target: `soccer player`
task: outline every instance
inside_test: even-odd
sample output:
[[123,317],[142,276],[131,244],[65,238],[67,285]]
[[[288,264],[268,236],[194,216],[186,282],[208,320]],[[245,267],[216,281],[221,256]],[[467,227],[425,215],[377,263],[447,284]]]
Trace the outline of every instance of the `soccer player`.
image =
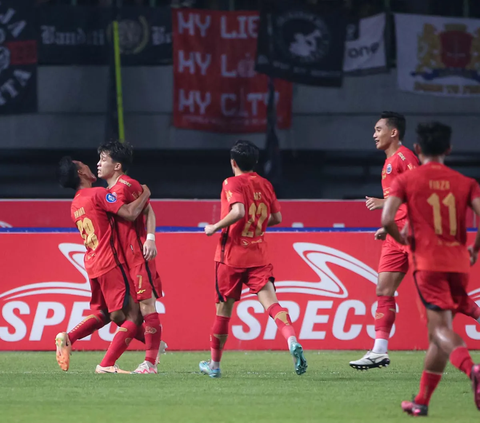
[[[160,278],[156,269],[155,260],[157,253],[155,242],[155,232],[156,220],[154,212],[149,203],[143,213],[133,222],[124,219],[120,216],[116,217],[120,243],[123,248],[129,273],[135,287],[135,293],[144,322],[144,333],[146,348],[145,360],[141,363],[133,373],[143,374],[156,373],[161,340],[162,328],[159,317],[155,307],[156,299],[162,297],[162,287]],[[125,174],[131,164],[133,156],[132,147],[127,143],[121,143],[117,141],[112,141],[102,145],[98,148],[99,158],[97,165],[98,177],[107,181],[109,192],[125,204],[131,203],[142,194],[142,187],[139,182]]]
[[92,289],[91,308],[93,312],[92,318],[85,320],[70,333],[71,338],[64,332],[57,336],[57,361],[63,370],[68,370],[71,344],[77,340],[88,335],[106,324],[107,319],[104,313],[105,308],[110,314],[110,319],[120,326],[103,360],[96,368],[96,373],[122,373],[115,363],[125,350],[137,331],[138,307],[133,302],[130,293],[133,288],[124,268],[125,259],[120,248],[112,214],[117,214],[123,218],[132,221],[138,217],[147,203],[150,193],[146,186],[136,201],[127,205],[103,188],[91,188],[96,179],[88,166],[65,156],[60,162],[58,169],[58,180],[63,187],[75,189],[76,193],[71,205],[71,216],[83,239],[86,248],[85,261],[85,268],[89,277]]
[[[350,366],[361,370],[379,367],[387,366],[391,363],[388,354],[388,342],[391,330],[395,320],[396,312],[395,293],[408,270],[408,253],[406,247],[397,243],[381,228],[375,234],[375,239],[384,241],[382,247],[381,255],[378,270],[378,279],[376,291],[377,297],[377,307],[375,319],[375,342],[372,350],[359,360],[349,362]],[[385,152],[386,158],[382,173],[383,199],[367,197],[366,205],[369,210],[381,209],[389,195],[392,182],[401,174],[417,167],[419,163],[417,158],[411,150],[402,145],[406,129],[406,121],[403,115],[393,112],[383,112],[375,126],[373,135],[377,149]],[[398,226],[402,229],[405,225],[407,218],[406,206],[402,204],[395,218]]]
[[[415,149],[423,165],[419,168],[398,177],[393,183],[382,214],[382,225],[390,236],[403,245],[410,244],[415,284],[420,298],[426,308],[430,344],[427,352],[418,395],[411,401],[402,401],[402,409],[409,414],[416,416],[427,416],[430,399],[441,378],[448,360],[472,380],[475,404],[480,410],[480,366],[474,364],[462,338],[452,330],[452,321],[456,312],[464,312],[471,306],[467,291],[470,265],[475,263],[480,249],[480,228],[472,246],[467,249],[466,211],[469,206],[480,217],[480,188],[475,180],[466,177],[444,165],[445,156],[450,152],[451,128],[440,123],[419,124],[417,129],[418,139]],[[404,202],[408,206],[409,224],[401,233],[395,221],[398,210]]]
[[232,169],[235,176],[226,179],[223,184],[221,195],[221,221],[205,227],[206,236],[212,236],[217,230],[222,230],[215,256],[216,267],[215,276],[216,316],[210,337],[211,347],[211,361],[202,361],[199,365],[201,372],[213,378],[221,377],[220,363],[224,346],[228,337],[229,323],[235,301],[240,300],[243,284],[247,286],[252,294],[257,294],[259,300],[270,316],[275,322],[286,340],[294,360],[295,370],[298,375],[305,373],[307,366],[302,347],[297,341],[296,335],[287,309],[281,307],[275,294],[273,268],[268,258],[265,231],[267,227],[281,223],[282,217],[279,205],[272,184],[253,171],[259,159],[259,149],[249,141],[238,141],[230,151]]
[[[378,270],[378,281],[376,290],[377,298],[377,308],[375,318],[375,341],[372,350],[358,360],[350,362],[350,366],[359,370],[367,370],[373,368],[381,368],[389,365],[388,346],[390,333],[396,318],[396,304],[394,295],[409,268],[407,247],[398,243],[381,228],[375,234],[375,239],[384,241],[382,247],[381,255]],[[390,194],[392,184],[399,175],[414,169],[419,165],[418,160],[412,151],[402,145],[406,127],[406,121],[403,115],[393,112],[383,112],[380,119],[376,124],[373,136],[375,140],[377,149],[385,151],[386,159],[382,172],[383,199],[367,197],[366,205],[369,210],[381,209]],[[399,207],[395,220],[401,230],[407,222],[407,206],[404,204]],[[480,317],[480,309],[473,300],[470,300],[470,307],[464,312],[478,321]]]

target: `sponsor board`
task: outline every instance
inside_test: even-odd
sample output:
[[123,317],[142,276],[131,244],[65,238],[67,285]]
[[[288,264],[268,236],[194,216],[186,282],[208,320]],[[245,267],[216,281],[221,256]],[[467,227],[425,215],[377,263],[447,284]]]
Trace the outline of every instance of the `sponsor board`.
[[[281,304],[288,308],[299,339],[306,349],[369,349],[374,337],[375,292],[377,276],[376,269],[382,243],[373,239],[373,233],[279,233],[268,235],[278,295]],[[88,312],[90,290],[83,262],[84,249],[79,234],[51,233],[0,234],[0,264],[3,270],[0,294],[0,350],[53,350],[55,333],[74,327]],[[213,258],[217,237],[210,238],[198,233],[164,233],[157,237],[158,256],[157,265],[162,278],[165,296],[156,304],[164,330],[164,339],[172,350],[203,350],[209,348],[209,335],[214,313],[214,267]],[[241,300],[235,307],[226,348],[251,350],[284,349],[285,341],[255,297],[244,291]],[[411,275],[407,275],[397,294],[397,318],[389,346],[394,350],[425,349],[428,343],[422,308],[418,301]],[[459,315],[454,326],[470,348],[480,348],[480,325],[468,318]],[[108,325],[87,339],[79,341],[73,347],[77,350],[104,350],[112,339],[115,327]],[[469,293],[475,300],[480,299],[480,266],[473,267]],[[142,345],[135,341],[130,348],[141,349]]]
[[[280,200],[283,218],[281,227],[309,227],[318,228],[337,227],[356,228],[363,227],[376,228],[380,222],[381,210],[370,211],[366,208],[364,200],[355,201],[305,200]],[[0,200],[0,228],[33,228],[37,227],[52,228],[74,228],[70,215],[71,200]],[[156,214],[157,226],[162,227],[166,226],[195,227],[201,226],[218,221],[220,217],[220,200],[151,200],[150,202]],[[474,228],[473,213],[468,210],[467,225]]]

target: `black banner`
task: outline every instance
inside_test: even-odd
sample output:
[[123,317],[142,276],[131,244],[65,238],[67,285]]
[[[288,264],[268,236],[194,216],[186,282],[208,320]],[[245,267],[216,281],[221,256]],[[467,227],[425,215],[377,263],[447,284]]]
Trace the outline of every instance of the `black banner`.
[[340,87],[342,82],[345,34],[346,30],[346,21],[341,14],[320,15],[315,7],[302,6],[299,2],[276,1],[265,2],[261,12],[261,19],[258,40],[256,68],[257,72],[264,73],[272,77],[284,79],[301,84]]
[[[113,48],[112,39],[112,22],[114,18],[113,8],[70,6],[47,6],[38,7],[39,63],[55,65],[108,65],[110,54],[109,50]],[[122,7],[119,12],[119,23],[120,45],[122,57],[122,65],[159,65],[172,63],[172,36],[171,11],[169,7]]]
[[37,111],[37,51],[35,29],[33,18],[33,5],[31,1],[27,0],[19,2],[18,0],[0,0],[0,114],[17,113],[31,113]]

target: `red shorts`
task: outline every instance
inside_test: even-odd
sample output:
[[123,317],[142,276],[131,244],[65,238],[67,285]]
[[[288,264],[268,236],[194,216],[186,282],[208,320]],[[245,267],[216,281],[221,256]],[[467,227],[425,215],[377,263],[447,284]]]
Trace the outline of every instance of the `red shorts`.
[[387,237],[382,246],[381,255],[378,268],[378,273],[387,272],[396,272],[407,273],[409,268],[408,255],[408,251],[407,247],[398,243],[388,234]]
[[96,310],[100,311],[105,310],[111,312],[123,309],[128,303],[130,294],[134,292],[134,287],[121,264],[108,272],[96,278],[90,279],[90,282],[92,294],[90,305],[92,311]]
[[224,302],[229,298],[233,299],[236,301],[240,300],[243,284],[247,286],[252,294],[257,294],[269,281],[274,282],[273,271],[273,266],[270,264],[264,266],[248,268],[236,268],[217,262],[215,271],[216,277],[216,284],[215,303]]
[[149,299],[153,297],[158,298],[163,297],[161,280],[156,269],[155,261],[151,260],[140,264],[130,270],[130,276],[133,281],[135,295],[133,295],[137,302]]
[[414,272],[414,279],[421,300],[425,307],[431,310],[450,310],[454,312],[467,312],[470,306],[470,302],[466,290],[469,280],[469,273],[442,272],[426,271],[419,270]]

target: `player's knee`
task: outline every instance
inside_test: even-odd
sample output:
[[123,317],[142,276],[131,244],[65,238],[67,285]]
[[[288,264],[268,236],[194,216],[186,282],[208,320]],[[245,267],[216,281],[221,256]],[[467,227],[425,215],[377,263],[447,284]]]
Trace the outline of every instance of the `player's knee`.
[[379,296],[392,296],[395,294],[395,290],[394,287],[389,286],[386,284],[382,285],[378,284],[376,288],[376,295]]
[[133,310],[129,310],[125,315],[125,320],[128,320],[132,322],[136,325],[139,326],[141,325],[143,321],[143,316],[139,311],[138,309],[134,311]]
[[233,311],[234,301],[230,301],[230,299],[226,302],[221,302],[217,304],[217,314],[218,316],[231,317],[231,315]]
[[156,313],[155,300],[153,299],[148,299],[150,300],[141,301],[140,304],[140,309],[142,316],[145,316],[152,313]]
[[126,318],[126,317],[122,310],[118,310],[111,313],[110,314],[110,318],[116,325],[120,326],[125,322]]

